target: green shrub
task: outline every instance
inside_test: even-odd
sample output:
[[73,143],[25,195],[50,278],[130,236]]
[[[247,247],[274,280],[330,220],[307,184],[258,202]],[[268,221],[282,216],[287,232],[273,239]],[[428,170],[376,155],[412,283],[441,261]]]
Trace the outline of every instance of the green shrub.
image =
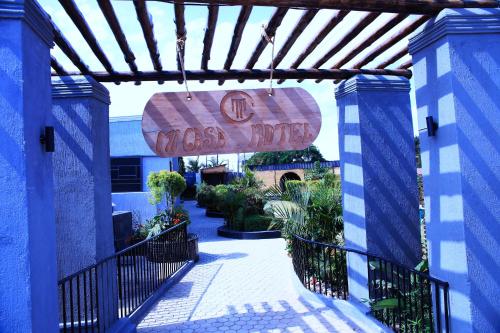
[[163,197],[165,196],[168,207],[173,207],[176,197],[180,195],[186,188],[186,182],[183,176],[176,172],[171,172],[164,170],[162,170],[158,172],[151,172],[148,176],[147,184],[150,190],[151,194],[151,203],[156,204],[160,203]]
[[313,168],[305,170],[305,174],[304,177],[306,181],[313,180],[321,180],[328,173],[329,169],[324,167],[321,167],[321,165],[320,161],[316,161]]
[[196,196],[198,204],[201,207],[213,207],[216,203],[215,187],[211,185],[205,184],[207,183],[202,183],[198,189],[197,192]]
[[270,225],[272,221],[272,217],[264,215],[254,214],[256,215],[249,215],[244,217],[244,231],[262,231],[269,230]]
[[274,218],[271,224],[271,227],[279,228],[286,239],[291,241],[292,235],[296,234],[305,238],[328,243],[343,244],[343,226],[340,184],[330,177],[326,179],[309,181],[305,182],[297,181],[290,181],[286,182],[286,191],[281,191],[277,188],[273,189],[272,197],[277,199],[266,204],[265,211]]

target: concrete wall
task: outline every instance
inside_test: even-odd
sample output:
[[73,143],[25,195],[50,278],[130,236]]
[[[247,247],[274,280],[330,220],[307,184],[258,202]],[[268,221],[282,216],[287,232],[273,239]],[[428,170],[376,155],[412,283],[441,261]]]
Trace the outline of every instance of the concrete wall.
[[500,9],[444,10],[410,40],[410,49],[413,59],[416,96],[420,127],[425,127],[425,117],[433,116],[439,127],[434,137],[428,137],[426,130],[420,133],[430,267],[431,274],[450,283],[451,332],[500,332],[500,149]]
[[113,241],[109,147],[108,111],[109,93],[104,87],[89,77],[73,76],[52,79],[53,93],[53,109],[56,137],[56,151],[53,156],[54,170],[54,180],[57,235],[58,276],[62,278],[83,268],[114,252]]
[[133,223],[137,224],[138,223],[142,224],[146,223],[146,220],[151,218],[156,215],[157,211],[156,207],[149,202],[149,192],[127,192],[125,193],[112,193],[112,200],[115,205],[115,211],[131,211],[133,216]]
[[[257,179],[263,182],[265,188],[272,187],[280,185],[280,180],[283,175],[290,172],[296,174],[304,181],[305,173],[304,169],[291,169],[289,170],[275,170],[257,171],[253,171]],[[332,172],[338,175],[340,174],[340,168],[336,168],[334,169],[330,169],[329,172]]]
[[0,332],[33,333],[50,333],[58,331],[57,278],[51,154],[44,151],[44,146],[40,144],[40,136],[45,126],[52,126],[50,84],[49,49],[52,45],[52,30],[45,14],[31,1],[0,1],[0,200]]

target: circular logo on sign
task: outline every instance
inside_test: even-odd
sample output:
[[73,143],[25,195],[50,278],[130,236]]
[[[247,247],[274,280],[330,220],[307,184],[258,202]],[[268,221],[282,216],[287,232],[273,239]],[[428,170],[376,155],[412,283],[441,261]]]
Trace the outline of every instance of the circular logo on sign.
[[231,91],[222,98],[220,105],[220,109],[221,113],[227,121],[231,122],[242,123],[247,121],[251,119],[254,114],[253,110],[254,102],[250,95],[242,91]]

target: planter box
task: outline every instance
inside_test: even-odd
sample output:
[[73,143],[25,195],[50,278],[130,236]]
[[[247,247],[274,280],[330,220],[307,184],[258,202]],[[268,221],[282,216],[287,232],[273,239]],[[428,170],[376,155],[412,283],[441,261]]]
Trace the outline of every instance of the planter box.
[[151,241],[147,243],[147,259],[152,262],[180,262],[188,260],[192,260],[196,262],[199,260],[198,235],[190,233],[192,234],[188,234],[187,245],[187,249],[185,243],[181,241]]
[[156,263],[167,262],[180,262],[188,260],[187,249],[185,243],[180,241],[173,242],[155,241],[151,241],[147,243],[147,259],[152,262],[158,262]]
[[196,263],[199,259],[198,236],[199,235],[191,233],[189,234],[188,235],[188,255],[189,259],[195,261]]

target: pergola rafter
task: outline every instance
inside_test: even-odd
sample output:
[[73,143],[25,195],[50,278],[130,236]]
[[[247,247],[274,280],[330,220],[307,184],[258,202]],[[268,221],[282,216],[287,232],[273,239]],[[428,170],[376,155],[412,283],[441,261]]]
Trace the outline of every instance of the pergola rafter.
[[391,57],[378,65],[376,68],[379,69],[383,69],[389,66],[397,61],[409,53],[408,46],[406,46]]
[[[185,20],[184,13],[185,9],[184,5],[175,3],[174,7],[176,31],[177,43],[181,43],[180,48],[180,55],[184,60],[185,52],[185,44],[187,37],[187,32],[185,26]],[[176,56],[177,60],[177,69],[181,71],[181,60],[178,53]]]
[[108,73],[112,74],[114,70],[110,62],[103,51],[96,38],[92,32],[87,22],[73,0],[58,0],[66,12],[80,32],[85,39],[91,49],[95,55],[99,60]]
[[119,46],[122,51],[124,58],[132,72],[137,72],[138,70],[137,66],[135,62],[135,56],[130,47],[127,41],[124,33],[119,22],[115,12],[109,0],[97,0],[99,6],[106,20],[112,31]]
[[[358,74],[385,75],[401,76],[409,78],[412,76],[411,71],[404,69],[275,69],[274,76],[278,79],[321,79],[346,79]],[[268,78],[270,74],[270,69],[234,69],[232,70],[187,70],[186,75],[193,80],[233,80],[242,78],[246,80],[251,79],[257,80],[263,78]],[[105,72],[94,72],[92,74],[97,81],[104,82],[113,82],[117,81],[124,82],[129,82],[138,80],[143,81],[177,81],[183,79],[182,71],[164,71],[160,72],[154,71],[148,72],[141,72],[137,74],[129,72],[119,72],[112,76],[109,75]],[[70,75],[78,75],[78,73],[67,73]]]
[[[269,21],[268,25],[264,29],[263,34],[265,33],[269,38],[273,38],[275,35],[277,29],[280,25],[286,14],[288,10],[287,8],[277,8]],[[245,67],[247,69],[252,69],[258,60],[260,56],[266,47],[268,43],[268,41],[266,37],[262,35],[258,43],[250,57]],[[244,81],[244,79],[237,79],[240,83]]]
[[162,71],[162,66],[156,40],[154,35],[153,28],[153,23],[151,18],[147,10],[145,0],[135,0],[133,1],[139,23],[140,23],[143,33],[148,49],[153,66],[156,71]]
[[[311,22],[318,12],[317,8],[305,11],[299,20],[297,24],[293,30],[288,37],[284,44],[275,57],[272,64],[275,67],[277,67],[288,53],[291,48],[300,36],[304,30]],[[267,67],[271,69],[271,64]]]
[[[233,62],[240,44],[242,36],[244,29],[252,11],[252,6],[243,6],[240,11],[234,30],[232,40],[229,49],[227,57],[223,69],[227,70],[231,68]],[[221,85],[225,82],[223,80],[219,80],[218,84]]]
[[399,0],[387,0],[385,1],[375,0],[276,0],[153,0],[158,2],[172,3],[195,4],[214,4],[234,6],[239,5],[263,6],[289,8],[306,9],[335,9],[361,11],[401,13],[414,14],[434,14],[445,8],[453,8],[498,7],[498,2],[495,0]]
[[208,8],[208,13],[207,26],[205,32],[203,44],[204,44],[201,63],[201,70],[208,70],[208,63],[210,59],[211,50],[217,22],[218,17],[219,7],[211,4]]
[[68,75],[68,73],[63,67],[56,59],[55,57],[51,55],[51,66],[59,76],[63,76]]
[[[297,58],[292,64],[291,68],[297,69],[309,54],[310,55],[317,47],[326,37],[350,12],[343,10],[338,12],[332,17],[328,23],[326,23],[318,34],[309,44],[306,48]],[[278,80],[278,85],[285,81],[283,80]]]
[[81,74],[86,75],[90,75],[91,73],[87,65],[83,61],[78,54],[73,48],[56,25],[53,22],[52,25],[54,36],[54,41],[56,44],[70,60],[80,71]]
[[[375,59],[375,58],[383,53],[416,30],[431,18],[431,16],[424,15],[394,34],[385,42],[380,45],[361,60],[352,66],[353,68],[358,69],[369,63]],[[335,83],[339,83],[339,80],[336,80]]]
[[[389,69],[394,63],[409,54],[407,46],[389,55],[389,49],[408,36],[444,8],[499,7],[497,0],[354,0],[350,1],[340,0],[149,0],[173,4],[177,42],[181,46],[177,55],[177,70],[170,71],[163,68],[154,32],[152,16],[147,11],[146,0],[133,0],[137,18],[140,24],[153,66],[154,71],[142,71],[138,68],[134,54],[121,27],[110,0],[96,0],[119,46],[131,72],[117,72],[100,46],[98,40],[74,0],[59,0],[63,8],[76,26],[94,54],[104,67],[105,71],[94,71],[89,68],[54,23],[53,26],[55,43],[78,69],[77,73],[68,73],[55,58],[51,58],[51,65],[55,72],[53,75],[67,75],[78,74],[89,75],[102,82],[153,81],[161,82],[176,80],[181,83],[183,79],[183,68],[188,80],[217,80],[220,86],[226,80],[237,80],[241,82],[247,79],[264,80],[269,78],[272,68],[274,68],[274,77],[281,83],[288,79],[295,79],[300,82],[305,79],[332,80],[336,83],[357,74],[374,74],[411,76],[411,61],[402,64],[396,69]],[[187,33],[184,13],[186,5],[206,5],[208,9],[207,25],[204,36],[200,70],[184,69],[181,63],[184,59]],[[222,5],[241,6],[235,26],[227,56],[222,69],[208,69],[218,19],[219,9]],[[276,8],[243,69],[231,69],[241,43],[243,32],[252,12],[253,6],[267,6]],[[269,38],[273,38],[290,8],[305,9],[269,66],[265,69],[254,68],[269,43]],[[287,69],[275,69],[282,62],[321,9],[334,9],[338,10],[311,40]],[[346,32],[340,35],[332,45],[325,45],[327,36],[349,15],[350,11],[365,11],[366,13],[359,21],[350,25]],[[423,14],[374,48],[372,46],[411,14]],[[329,50],[309,68],[300,68],[302,64],[320,45]],[[383,25],[370,32],[367,28],[383,12],[397,13]],[[321,68],[327,62],[344,49],[348,52],[329,69]],[[383,55],[387,57],[381,59],[374,70],[364,67]],[[363,52],[369,52],[349,68],[343,68]],[[367,35],[361,41],[351,47],[351,41],[362,33]]]

